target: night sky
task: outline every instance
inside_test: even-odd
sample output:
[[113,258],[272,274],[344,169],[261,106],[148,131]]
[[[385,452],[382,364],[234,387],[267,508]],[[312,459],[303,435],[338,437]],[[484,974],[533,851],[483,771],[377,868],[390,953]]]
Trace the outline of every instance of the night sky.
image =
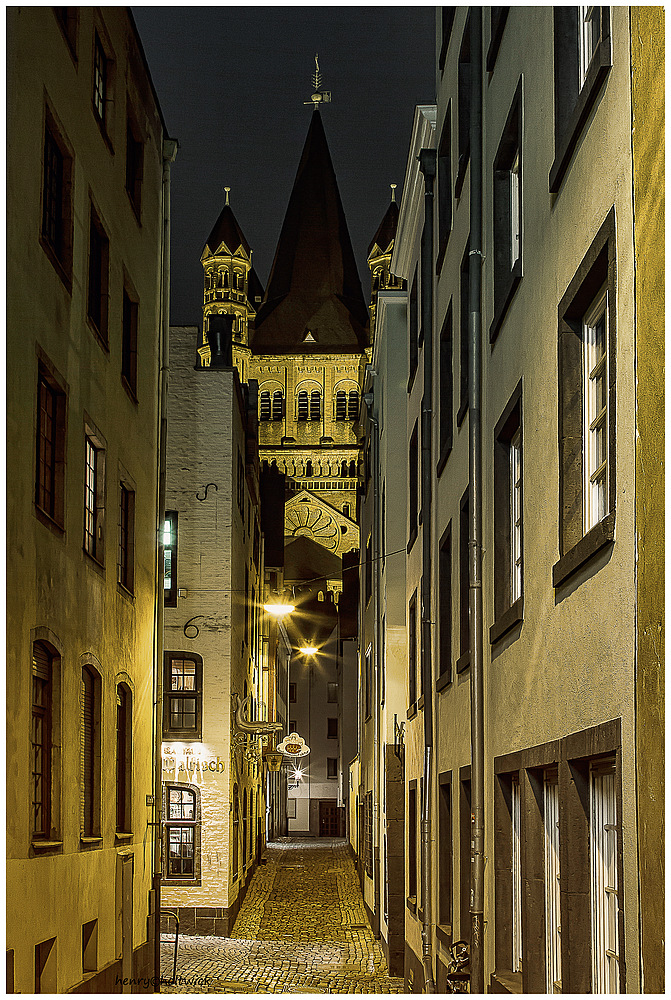
[[169,134],[181,145],[172,172],[171,323],[198,324],[202,321],[202,249],[225,200],[224,185],[231,186],[230,205],[253,251],[253,263],[265,288],[293,181],[313,111],[302,103],[311,99],[314,56],[318,52],[323,89],[332,91],[332,102],[321,111],[366,299],[370,293],[366,251],[390,200],[389,183],[396,182],[400,201],[415,105],[434,102],[434,7],[132,7]]

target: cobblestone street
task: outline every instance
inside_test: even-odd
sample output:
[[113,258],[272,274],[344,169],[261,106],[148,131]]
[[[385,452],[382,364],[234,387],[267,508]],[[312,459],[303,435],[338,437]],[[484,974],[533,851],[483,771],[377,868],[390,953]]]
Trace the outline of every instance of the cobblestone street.
[[[381,948],[374,938],[366,917],[355,867],[344,840],[278,842],[267,847],[264,864],[259,865],[251,881],[231,937],[180,937],[176,984],[163,984],[161,993],[403,993],[403,979],[389,977]],[[162,977],[172,978],[173,935],[163,935],[161,949]]]

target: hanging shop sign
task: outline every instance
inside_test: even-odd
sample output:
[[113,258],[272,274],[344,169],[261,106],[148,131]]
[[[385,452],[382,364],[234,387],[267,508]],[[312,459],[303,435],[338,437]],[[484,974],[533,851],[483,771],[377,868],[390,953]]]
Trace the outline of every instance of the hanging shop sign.
[[287,756],[293,758],[299,758],[310,754],[310,749],[305,742],[305,740],[296,733],[291,733],[283,739],[281,743],[277,745],[277,750]]

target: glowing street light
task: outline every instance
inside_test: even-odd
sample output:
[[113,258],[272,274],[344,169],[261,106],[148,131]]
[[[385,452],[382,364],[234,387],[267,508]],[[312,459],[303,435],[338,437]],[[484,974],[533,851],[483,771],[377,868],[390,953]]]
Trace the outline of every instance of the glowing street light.
[[317,648],[312,646],[305,646],[299,648],[299,652],[307,656],[313,656],[317,652]]
[[265,611],[274,617],[280,619],[296,610],[294,604],[284,603],[280,600],[275,600],[263,605]]

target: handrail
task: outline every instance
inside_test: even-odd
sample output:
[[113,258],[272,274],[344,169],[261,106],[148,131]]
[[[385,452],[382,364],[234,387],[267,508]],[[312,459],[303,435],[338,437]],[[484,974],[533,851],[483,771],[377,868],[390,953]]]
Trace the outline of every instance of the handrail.
[[175,921],[175,937],[173,963],[173,972],[172,983],[175,984],[176,980],[176,972],[178,951],[179,931],[179,917],[177,912],[166,908],[161,908],[160,913],[163,916],[173,917]]

